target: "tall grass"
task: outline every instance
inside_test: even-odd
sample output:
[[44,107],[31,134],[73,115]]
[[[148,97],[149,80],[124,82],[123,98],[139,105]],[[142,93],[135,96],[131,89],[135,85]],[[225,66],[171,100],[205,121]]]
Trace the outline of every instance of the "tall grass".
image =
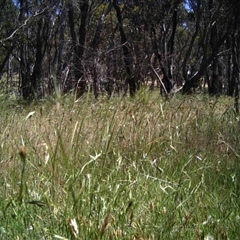
[[240,223],[239,185],[240,181],[239,149],[239,120],[233,110],[233,100],[225,98],[210,98],[204,95],[183,97],[178,96],[166,101],[157,94],[143,90],[134,98],[114,98],[107,100],[103,98],[96,102],[88,96],[76,102],[70,97],[45,102],[22,107],[16,103],[7,108],[1,108],[0,129],[1,192],[0,199],[0,239],[6,239],[216,239],[238,239]]

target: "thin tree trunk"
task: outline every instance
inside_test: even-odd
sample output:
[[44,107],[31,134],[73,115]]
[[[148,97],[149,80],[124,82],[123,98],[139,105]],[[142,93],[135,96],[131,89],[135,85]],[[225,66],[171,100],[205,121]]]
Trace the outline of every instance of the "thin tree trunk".
[[152,40],[154,54],[158,61],[163,75],[163,78],[161,82],[160,89],[161,94],[165,94],[170,93],[171,90],[173,86],[168,76],[168,73],[162,63],[163,61],[162,57],[159,53],[158,48],[156,37],[156,31],[153,25],[152,28],[152,35],[153,33]]
[[62,77],[63,65],[64,65],[63,60],[63,53],[65,37],[64,38],[65,28],[65,9],[64,9],[60,16],[60,20],[59,26],[60,24],[59,33],[59,39],[58,48],[57,65],[56,82],[56,86],[55,86],[59,92],[61,92],[63,91],[62,86],[62,81],[63,81]]
[[238,18],[237,16],[234,23],[235,27],[234,30],[235,30],[234,34],[232,36],[232,64],[233,62],[232,71],[232,81],[235,85],[234,103],[236,114],[240,115],[239,114],[239,75],[239,56],[238,52],[239,46],[239,39],[238,22]]
[[78,34],[79,38],[79,43],[76,47],[74,67],[75,67],[74,71],[76,84],[76,97],[78,98],[82,96],[85,93],[86,89],[86,81],[84,78],[84,69],[82,63],[85,48],[86,32],[87,22],[89,6],[89,2],[90,1],[86,0],[82,3],[81,10],[81,23],[80,25]]
[[123,51],[124,63],[127,76],[126,78],[126,82],[129,86],[129,88],[130,96],[134,96],[136,92],[137,88],[135,80],[132,69],[133,62],[132,64],[132,58],[129,50],[127,46],[127,38],[123,28],[122,19],[121,9],[117,3],[117,0],[113,0],[113,6],[116,12],[119,28],[119,30],[121,38],[122,49]]
[[98,98],[100,91],[100,79],[99,74],[100,74],[99,70],[100,70],[99,64],[102,64],[98,62],[99,55],[98,52],[99,52],[98,49],[101,42],[100,42],[102,31],[106,17],[110,12],[111,10],[111,3],[109,3],[107,8],[103,13],[100,19],[99,19],[97,27],[93,38],[90,44],[90,59],[92,67],[93,87],[94,95],[96,99]]
[[15,47],[15,44],[12,44],[10,48],[7,49],[7,51],[6,55],[3,60],[1,64],[0,65],[0,80],[1,78],[1,73],[2,73],[6,63],[8,60],[12,52]]
[[[212,95],[218,95],[219,93],[219,84],[218,63],[218,59],[216,58],[214,58],[212,63],[211,66],[211,72],[210,85],[208,86],[209,94]],[[213,52],[215,46],[217,42],[218,37],[218,33],[216,24],[213,24],[210,31],[210,46]],[[209,10],[210,12],[213,8],[213,1],[211,0],[209,3]]]
[[[28,43],[23,41],[21,41],[20,50],[20,82],[21,82],[20,86],[23,98],[23,99],[27,100],[29,99],[31,94],[30,79],[30,67],[27,61],[28,55]],[[26,4],[24,0],[20,0],[20,9],[19,22],[23,22],[26,14],[28,16]]]

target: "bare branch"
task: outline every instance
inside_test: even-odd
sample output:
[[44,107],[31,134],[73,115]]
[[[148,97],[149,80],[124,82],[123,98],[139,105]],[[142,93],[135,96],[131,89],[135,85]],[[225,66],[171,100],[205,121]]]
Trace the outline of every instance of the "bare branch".
[[162,80],[157,72],[151,64],[150,65],[150,66],[154,73],[157,77],[162,86],[164,90],[166,95],[168,95],[168,93],[164,84]]
[[18,31],[22,28],[27,25],[27,24],[31,19],[36,17],[42,14],[43,12],[44,14],[44,12],[46,8],[41,11],[41,12],[37,13],[34,15],[25,20],[23,24],[21,25],[16,29],[12,32],[12,34],[3,40],[0,40],[1,44],[2,43],[5,41],[7,41],[13,38]]

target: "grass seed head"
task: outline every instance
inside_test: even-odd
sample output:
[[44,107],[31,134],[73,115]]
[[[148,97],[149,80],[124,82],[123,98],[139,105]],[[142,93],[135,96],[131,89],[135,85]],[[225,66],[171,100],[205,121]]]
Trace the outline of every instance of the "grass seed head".
[[19,154],[20,156],[22,161],[25,161],[26,159],[27,153],[26,152],[26,148],[23,144],[22,146],[19,146]]
[[155,208],[155,205],[153,201],[150,201],[149,206],[150,204],[150,211],[153,212],[154,212]]
[[70,219],[69,221],[69,225],[76,239],[78,236],[79,232],[77,222],[75,218],[74,219]]
[[44,162],[46,166],[50,158],[49,150],[48,145],[44,142],[43,142],[38,145],[39,149],[38,148],[39,154],[39,156],[40,154],[43,159],[44,157]]
[[101,237],[103,235],[104,233],[104,232],[108,230],[111,225],[111,223],[113,220],[113,218],[111,214],[107,214],[107,215],[104,220],[103,224],[100,230]]

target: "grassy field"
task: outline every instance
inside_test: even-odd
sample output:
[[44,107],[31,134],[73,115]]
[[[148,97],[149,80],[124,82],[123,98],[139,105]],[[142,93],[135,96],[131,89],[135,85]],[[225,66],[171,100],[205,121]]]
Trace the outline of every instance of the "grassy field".
[[158,94],[142,91],[134,98],[113,98],[109,100],[103,98],[96,102],[89,95],[77,102],[70,96],[59,100],[55,99],[29,105],[20,104],[14,100],[1,99],[0,108],[0,172],[1,176],[0,193],[0,239],[207,239],[239,239],[240,229],[240,153],[239,118],[233,112],[233,99],[225,98],[211,98],[204,95],[188,96],[176,96],[168,100],[163,99]]

